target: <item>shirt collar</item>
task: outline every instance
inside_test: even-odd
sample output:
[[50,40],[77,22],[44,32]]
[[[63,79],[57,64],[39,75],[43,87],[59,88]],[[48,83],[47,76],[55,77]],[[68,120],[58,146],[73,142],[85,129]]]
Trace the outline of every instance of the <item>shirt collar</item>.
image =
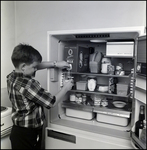
[[20,77],[33,78],[30,76],[26,76],[21,72],[16,72],[14,69],[8,76],[10,75],[16,78],[16,77]]

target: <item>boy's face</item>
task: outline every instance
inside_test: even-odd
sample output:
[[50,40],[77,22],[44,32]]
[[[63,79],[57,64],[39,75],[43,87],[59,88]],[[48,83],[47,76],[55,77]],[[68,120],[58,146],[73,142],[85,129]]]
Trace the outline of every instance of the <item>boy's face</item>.
[[27,76],[35,77],[35,74],[37,70],[37,65],[38,67],[39,62],[33,62],[33,63],[29,65],[25,64],[24,70],[23,73],[26,77]]

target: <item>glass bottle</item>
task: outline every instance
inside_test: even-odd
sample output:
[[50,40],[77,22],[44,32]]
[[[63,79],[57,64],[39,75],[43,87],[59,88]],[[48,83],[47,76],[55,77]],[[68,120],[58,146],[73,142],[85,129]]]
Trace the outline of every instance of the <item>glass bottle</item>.
[[141,133],[140,138],[141,142],[146,146],[146,121],[144,119],[144,127]]
[[144,105],[140,105],[139,118],[137,122],[135,124],[135,134],[139,139],[140,137],[140,133],[141,135],[142,130],[144,127],[144,123],[143,122],[145,118],[145,106]]

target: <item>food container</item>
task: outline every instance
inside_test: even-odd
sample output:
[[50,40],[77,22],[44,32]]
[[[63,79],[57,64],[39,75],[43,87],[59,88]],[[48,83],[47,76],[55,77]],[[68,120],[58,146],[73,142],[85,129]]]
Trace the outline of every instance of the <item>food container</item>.
[[111,65],[111,59],[109,58],[102,58],[101,64],[102,62],[101,67],[101,73],[107,74],[108,72],[108,66]]
[[66,116],[68,116],[76,118],[89,120],[93,119],[94,115],[93,112],[84,111],[82,110],[78,110],[67,108],[66,109]]
[[116,87],[117,79],[113,77],[110,77],[109,80],[109,86],[108,93],[112,93],[116,94]]
[[94,79],[88,79],[88,90],[90,91],[94,91],[96,87],[96,80]]
[[87,90],[87,81],[80,81],[76,82],[76,89],[79,90]]
[[76,101],[76,97],[75,94],[71,94],[70,96],[70,100],[71,102]]
[[108,92],[108,90],[109,86],[107,85],[97,85],[98,89],[96,89],[100,92]]
[[130,112],[127,112],[123,113],[115,111],[116,112],[110,111],[98,111],[96,115],[96,120],[99,122],[110,124],[114,125],[123,126],[127,126],[129,122],[130,114]]
[[103,56],[101,52],[95,52],[95,53],[90,55],[90,59],[89,64],[90,72],[93,73],[100,73],[101,67],[101,62],[102,56]]
[[115,67],[113,65],[109,65],[108,64],[107,69],[108,74],[113,75],[115,70]]
[[120,70],[116,70],[118,71],[115,71],[115,75],[120,75],[121,76],[125,75],[125,71],[121,70],[123,71]]
[[117,95],[126,96],[128,93],[129,85],[125,83],[117,83],[116,85],[117,91]]
[[105,99],[106,97],[102,95],[91,95],[91,98],[94,102],[94,106],[100,106],[101,104],[101,100]]

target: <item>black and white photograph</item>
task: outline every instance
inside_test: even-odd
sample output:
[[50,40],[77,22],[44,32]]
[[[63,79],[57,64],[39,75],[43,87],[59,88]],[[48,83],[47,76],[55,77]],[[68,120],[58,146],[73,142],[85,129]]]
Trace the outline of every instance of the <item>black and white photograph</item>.
[[146,149],[146,1],[1,1],[1,149]]

